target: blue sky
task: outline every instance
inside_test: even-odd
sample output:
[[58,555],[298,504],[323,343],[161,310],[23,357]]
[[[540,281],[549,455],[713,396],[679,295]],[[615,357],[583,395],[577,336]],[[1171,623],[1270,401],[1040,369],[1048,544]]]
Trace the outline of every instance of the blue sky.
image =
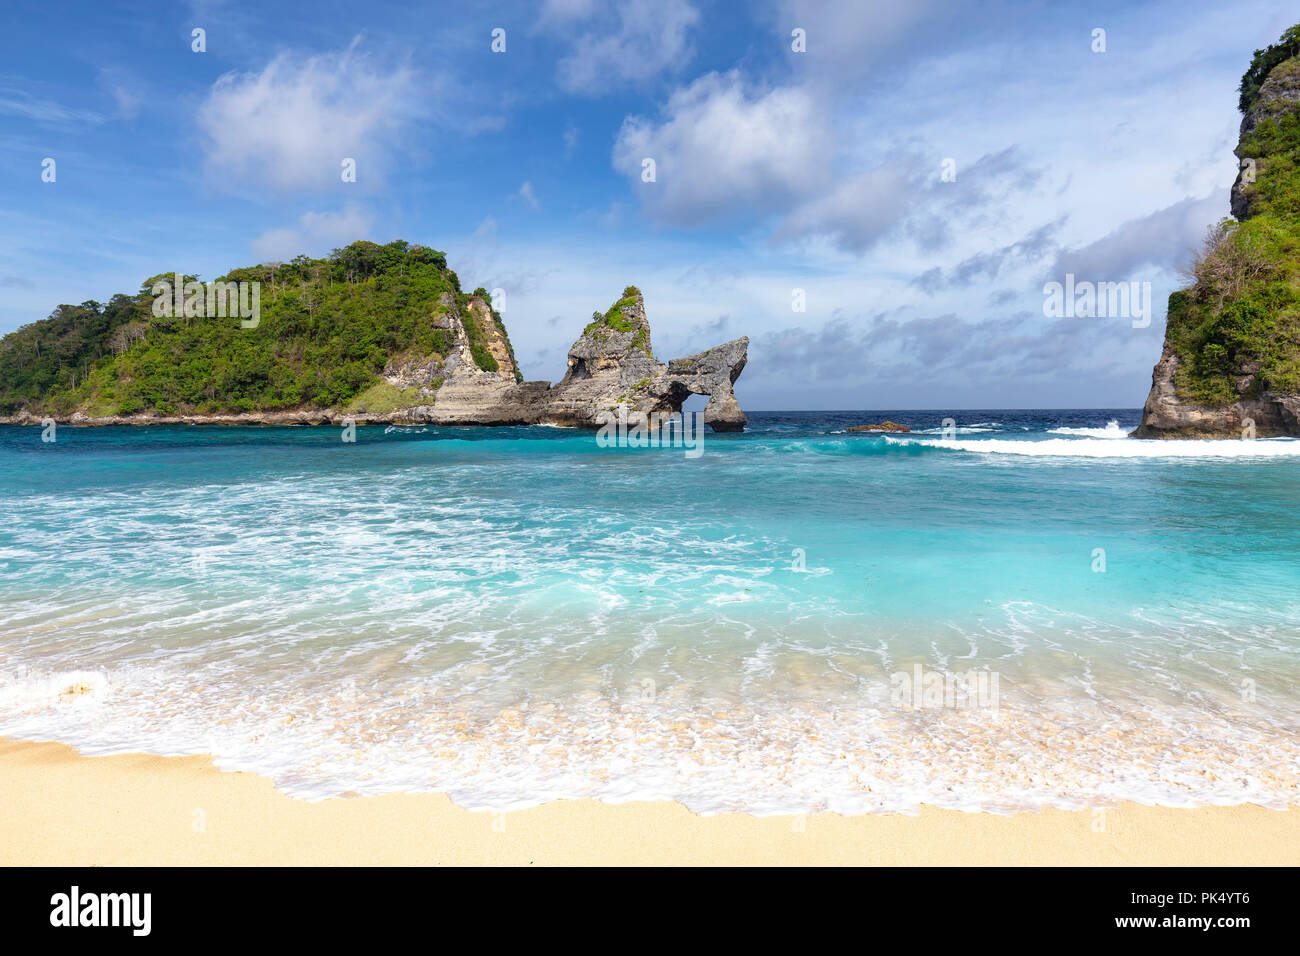
[[[1252,55],[1300,17],[1284,3],[1014,3],[659,0],[655,3],[563,0],[542,3],[160,2],[7,3],[0,43],[0,333],[46,316],[57,303],[106,298],[164,270],[216,276],[235,266],[325,252],[355,239],[405,239],[444,250],[466,286],[505,289],[505,318],[527,377],[559,379],[569,345],[593,310],[605,308],[629,282],[642,287],[661,360],[747,333],[753,342],[738,396],[747,409],[1140,406],[1160,347],[1165,300],[1207,226],[1227,214],[1238,120],[1235,88]],[[1150,281],[1157,305],[1150,328],[1134,329],[1130,320],[1045,318],[1043,284],[1069,273],[1087,281]],[[356,159],[357,182],[341,181],[342,158]],[[41,181],[44,158],[56,160],[56,182]],[[193,29],[205,30],[206,53],[191,50]],[[791,50],[793,29],[805,31],[806,53]],[[505,30],[505,53],[491,50],[493,29]],[[655,159],[655,182],[642,182],[643,159]],[[1105,29],[1106,52],[1092,51],[1094,29]],[[794,289],[804,289],[806,311],[793,311]],[[940,175],[951,158],[957,181]]]

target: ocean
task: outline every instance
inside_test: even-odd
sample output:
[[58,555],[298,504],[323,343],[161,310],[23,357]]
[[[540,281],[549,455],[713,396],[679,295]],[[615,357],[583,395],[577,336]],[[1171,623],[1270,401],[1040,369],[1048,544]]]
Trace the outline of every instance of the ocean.
[[[916,812],[921,804],[991,812],[1107,806],[1126,800],[1173,806],[1254,803],[1282,809],[1300,793],[1300,441],[1129,441],[1138,410],[754,412],[745,434],[706,434],[700,455],[673,448],[600,447],[593,432],[558,428],[358,427],[351,443],[336,428],[104,428],[0,429],[0,735],[67,742],[85,753],[213,754],[219,768],[264,773],[285,793],[308,799],[401,791],[439,791],[469,809],[511,810],[559,798],[676,799],[697,813]],[[913,426],[910,435],[847,433],[847,426],[888,419]]]

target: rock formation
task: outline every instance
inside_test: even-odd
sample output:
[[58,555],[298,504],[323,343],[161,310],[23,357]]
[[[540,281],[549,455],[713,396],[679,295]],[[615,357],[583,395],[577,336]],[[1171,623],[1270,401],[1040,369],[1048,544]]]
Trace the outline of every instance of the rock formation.
[[1247,435],[1262,437],[1279,436],[1300,436],[1300,395],[1264,392],[1257,398],[1241,399],[1224,406],[1213,406],[1184,401],[1179,395],[1174,381],[1179,359],[1167,343],[1152,375],[1152,387],[1145,403],[1141,422],[1131,437],[1144,438],[1240,438]]
[[[1244,115],[1239,130],[1239,142],[1255,131],[1265,119],[1279,120],[1284,114],[1300,106],[1300,63],[1293,59],[1280,64],[1270,72],[1254,102]],[[1231,213],[1239,220],[1245,220],[1255,213],[1252,207],[1255,192],[1249,187],[1259,170],[1250,163],[1243,163],[1231,191]],[[1241,154],[1239,145],[1237,153],[1239,160],[1254,159]]]
[[1218,251],[1209,243],[1198,262],[1195,285],[1170,295],[1164,345],[1134,438],[1231,438],[1300,435],[1300,307],[1294,288],[1297,269],[1294,240],[1300,232],[1295,201],[1300,185],[1294,160],[1300,104],[1300,57],[1292,55],[1271,66],[1257,67],[1263,57],[1283,57],[1295,47],[1278,45],[1257,53],[1251,72],[1269,70],[1257,92],[1242,95],[1243,116],[1236,153],[1242,166],[1231,192],[1231,211],[1239,222],[1220,226]]
[[[631,286],[607,313],[596,316],[569,350],[565,377],[555,385],[542,381],[515,383],[514,368],[502,364],[500,372],[485,372],[455,350],[441,369],[423,369],[426,389],[435,376],[443,378],[432,403],[403,410],[400,420],[441,424],[550,424],[595,428],[599,414],[625,406],[630,414],[679,412],[690,394],[709,395],[703,418],[715,431],[742,431],[748,420],[734,397],[733,386],[747,362],[747,336],[694,355],[661,363],[654,357],[642,294]],[[390,384],[422,384],[410,380],[410,369],[401,369],[389,378]]]
[[852,432],[888,432],[907,433],[911,431],[910,427],[896,423],[887,420],[881,423],[860,425],[847,427],[847,431]]
[[[440,297],[433,323],[450,334],[451,348],[444,354],[392,357],[382,372],[383,408],[365,392],[347,408],[254,411],[239,413],[161,415],[154,412],[96,417],[80,411],[56,419],[73,425],[242,424],[337,424],[341,422],[494,426],[546,424],[598,428],[600,413],[626,407],[630,419],[641,413],[677,413],[691,393],[710,396],[702,417],[716,431],[742,431],[748,420],[734,396],[733,386],[747,362],[748,337],[742,337],[697,354],[661,363],[654,357],[642,294],[631,286],[607,313],[596,315],[569,350],[567,373],[558,385],[543,381],[521,382],[500,319],[481,296],[471,295],[461,311],[452,295]],[[39,425],[45,416],[24,409],[0,420],[1,424]],[[490,370],[472,353],[475,347],[485,348],[498,368]],[[475,322],[474,347],[466,323]]]

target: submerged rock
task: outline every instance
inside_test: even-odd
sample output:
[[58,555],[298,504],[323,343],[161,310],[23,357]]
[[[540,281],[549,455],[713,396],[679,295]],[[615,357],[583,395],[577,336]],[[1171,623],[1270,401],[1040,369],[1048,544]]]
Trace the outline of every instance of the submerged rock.
[[910,432],[911,430],[909,426],[898,424],[891,421],[886,421],[878,424],[870,424],[855,426],[850,426],[846,431],[855,432],[871,431],[896,432]]

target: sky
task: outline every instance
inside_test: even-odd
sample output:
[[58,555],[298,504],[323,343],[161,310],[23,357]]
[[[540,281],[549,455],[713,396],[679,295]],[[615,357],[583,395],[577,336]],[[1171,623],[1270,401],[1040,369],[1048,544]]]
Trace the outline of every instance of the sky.
[[[217,277],[233,267],[327,253],[354,240],[405,240],[445,251],[464,288],[493,288],[526,377],[558,380],[581,326],[634,283],[644,292],[656,355],[663,361],[748,334],[751,351],[736,394],[746,409],[818,409],[1140,407],[1161,348],[1165,303],[1208,227],[1227,214],[1238,124],[1236,88],[1252,54],[1300,18],[1290,3],[1258,2],[1097,3],[774,0],[728,3],[699,0],[436,3],[101,0],[8,3],[0,43],[0,334],[44,317],[58,304],[106,299],[164,271]],[[1153,318],[1048,316],[1044,285],[1074,281],[1151,283]]]

